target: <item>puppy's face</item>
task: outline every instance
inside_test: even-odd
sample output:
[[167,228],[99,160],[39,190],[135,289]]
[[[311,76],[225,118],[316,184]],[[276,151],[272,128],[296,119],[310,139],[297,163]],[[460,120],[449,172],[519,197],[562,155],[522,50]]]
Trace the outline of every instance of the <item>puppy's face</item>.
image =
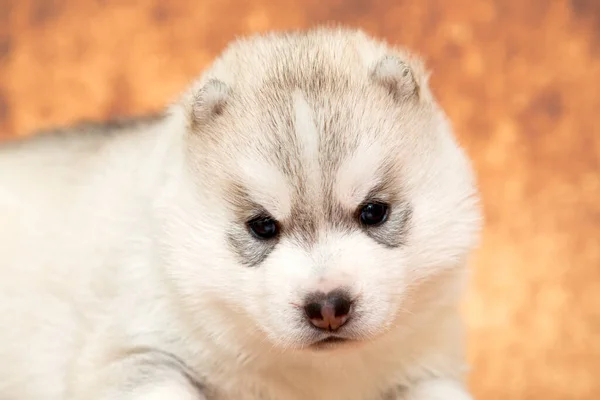
[[210,298],[214,307],[198,309],[198,313],[213,314],[215,319],[241,321],[251,330],[266,334],[272,344],[288,348],[323,348],[346,341],[366,341],[389,331],[415,325],[413,321],[453,296],[468,252],[472,248],[479,226],[474,187],[468,162],[454,141],[443,116],[407,62],[383,57],[381,62],[354,69],[353,75],[336,72],[336,61],[328,59],[301,68],[290,61],[274,65],[271,74],[244,87],[213,80],[204,84],[197,101],[185,156],[195,184],[189,213],[179,221],[188,231],[172,273],[183,296],[199,307],[198,297]]

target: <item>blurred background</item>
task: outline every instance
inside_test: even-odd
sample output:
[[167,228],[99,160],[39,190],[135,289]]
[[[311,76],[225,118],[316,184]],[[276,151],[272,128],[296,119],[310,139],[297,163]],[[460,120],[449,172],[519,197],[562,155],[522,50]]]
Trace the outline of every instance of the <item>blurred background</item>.
[[177,95],[235,36],[273,29],[300,28],[333,21],[360,28],[398,44],[407,46],[421,54],[432,71],[431,86],[453,122],[458,136],[475,163],[484,200],[486,223],[482,245],[472,259],[473,276],[464,308],[469,328],[470,386],[478,399],[600,399],[600,127],[600,0],[499,0],[495,1],[391,0],[253,0],[122,1],[110,0],[0,0],[0,139],[22,135],[83,119],[101,119],[155,112]]

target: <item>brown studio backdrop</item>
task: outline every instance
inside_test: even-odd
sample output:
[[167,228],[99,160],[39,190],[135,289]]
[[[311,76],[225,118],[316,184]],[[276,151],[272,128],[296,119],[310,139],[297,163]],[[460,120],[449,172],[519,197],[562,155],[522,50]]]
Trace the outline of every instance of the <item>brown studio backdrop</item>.
[[0,138],[27,134],[40,129],[84,119],[97,119],[155,111],[172,98],[236,35],[271,29],[307,27],[319,22],[337,21],[359,27],[420,52],[432,68],[432,87],[454,123],[458,137],[474,160],[478,173],[487,220],[482,245],[472,260],[473,277],[465,308],[470,333],[469,356],[473,368],[469,383],[478,399],[600,399],[600,156],[600,130],[596,124],[600,107],[600,2],[596,0],[548,1],[391,0],[387,1],[260,0],[250,1],[220,0],[154,1],[0,0]]

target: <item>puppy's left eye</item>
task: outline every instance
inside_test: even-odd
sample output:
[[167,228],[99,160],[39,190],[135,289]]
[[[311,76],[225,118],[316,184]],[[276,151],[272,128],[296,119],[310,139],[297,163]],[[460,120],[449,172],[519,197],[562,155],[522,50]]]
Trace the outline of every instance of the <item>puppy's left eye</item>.
[[262,216],[254,218],[247,222],[249,230],[253,233],[256,238],[263,240],[267,240],[275,238],[279,233],[279,223],[275,219],[268,217]]
[[389,206],[386,204],[377,202],[365,203],[360,210],[359,215],[359,219],[360,223],[366,226],[375,226],[383,224],[387,219],[389,211]]

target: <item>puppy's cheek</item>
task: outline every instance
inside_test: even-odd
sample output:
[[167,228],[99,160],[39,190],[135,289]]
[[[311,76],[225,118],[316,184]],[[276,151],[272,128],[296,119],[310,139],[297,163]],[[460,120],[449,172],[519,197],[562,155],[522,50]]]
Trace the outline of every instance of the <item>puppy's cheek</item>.
[[370,329],[378,330],[383,329],[390,325],[397,316],[404,308],[404,304],[410,287],[409,278],[407,274],[409,269],[401,251],[391,250],[379,250],[365,268],[363,274],[357,279],[360,283],[358,312],[357,314]]
[[286,260],[291,258],[287,257],[276,249],[259,267],[247,269],[243,292],[247,302],[245,306],[256,324],[263,331],[275,337],[279,337],[289,334],[297,328],[297,309],[294,296],[295,288],[295,282],[291,268],[285,268]]
[[279,304],[283,303],[288,304],[293,301],[298,301],[301,292],[306,289],[307,285],[315,276],[314,264],[310,257],[301,250],[284,242],[276,248],[262,267],[264,273],[265,291]]

